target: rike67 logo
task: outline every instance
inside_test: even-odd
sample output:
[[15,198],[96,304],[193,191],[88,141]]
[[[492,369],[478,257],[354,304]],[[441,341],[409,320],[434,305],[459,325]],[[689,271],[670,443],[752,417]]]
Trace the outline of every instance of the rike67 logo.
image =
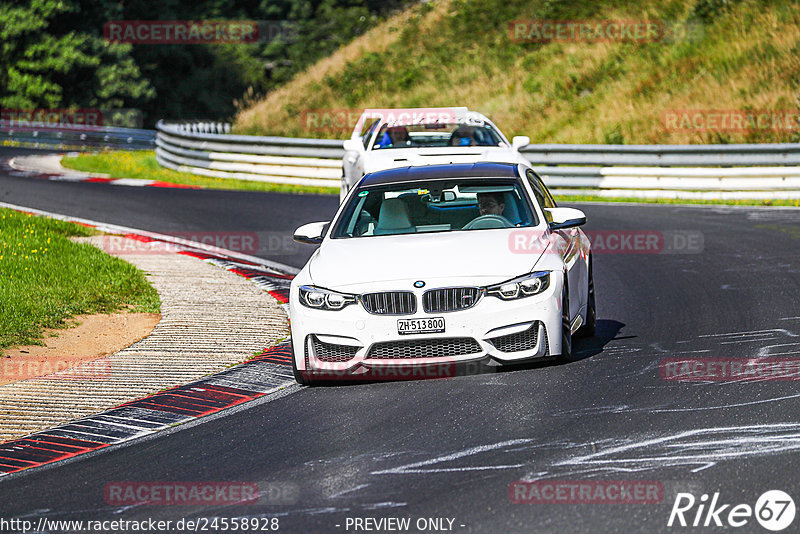
[[764,528],[770,531],[782,531],[793,523],[796,512],[794,500],[786,493],[780,490],[770,490],[762,494],[757,500],[754,507],[745,503],[734,505],[721,502],[719,491],[709,498],[709,494],[703,494],[698,500],[692,493],[677,493],[668,521],[667,526],[692,527],[707,527],[711,526],[739,528],[752,523],[753,517]]

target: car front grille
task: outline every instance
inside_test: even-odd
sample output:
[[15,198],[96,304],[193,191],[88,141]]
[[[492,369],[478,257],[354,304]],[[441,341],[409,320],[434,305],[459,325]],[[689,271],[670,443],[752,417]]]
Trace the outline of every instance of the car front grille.
[[443,358],[473,354],[482,352],[481,347],[473,338],[448,338],[421,340],[410,340],[376,343],[370,348],[367,358],[374,359],[405,359],[428,358]]
[[353,359],[360,347],[327,343],[323,342],[312,336],[312,343],[315,356],[318,360],[326,362],[346,362]]
[[[502,352],[517,352],[531,350],[536,347],[538,340],[538,331],[541,321],[536,321],[526,330],[518,333],[495,337],[487,340]],[[548,345],[546,354],[550,351]],[[545,343],[547,343],[547,338],[545,334]]]
[[451,312],[470,308],[476,304],[481,296],[481,289],[474,287],[459,287],[455,288],[446,288],[434,289],[427,291],[423,294],[423,308],[426,312],[431,313]]
[[365,309],[368,313],[379,315],[408,315],[416,313],[416,298],[413,292],[407,291],[388,291],[390,292],[369,293],[360,295],[360,299]]

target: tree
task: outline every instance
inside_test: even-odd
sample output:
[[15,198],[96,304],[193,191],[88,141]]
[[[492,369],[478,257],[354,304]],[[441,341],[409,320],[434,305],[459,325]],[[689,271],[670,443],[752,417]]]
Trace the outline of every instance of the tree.
[[0,5],[0,63],[6,66],[5,72],[0,72],[0,106],[7,108],[105,108],[134,107],[155,97],[155,92],[148,80],[144,78],[131,53],[131,45],[106,43],[100,36],[99,32],[86,30],[86,22],[92,18],[86,17],[78,2],[63,0],[32,0]]

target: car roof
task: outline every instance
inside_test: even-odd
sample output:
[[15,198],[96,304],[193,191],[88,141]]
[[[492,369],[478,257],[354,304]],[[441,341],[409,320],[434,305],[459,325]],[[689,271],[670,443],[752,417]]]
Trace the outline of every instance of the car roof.
[[441,164],[431,165],[402,167],[378,171],[365,175],[359,184],[360,187],[421,180],[474,177],[479,178],[515,178],[519,177],[516,163],[479,162],[475,163]]
[[461,123],[471,118],[476,118],[484,120],[489,119],[479,112],[471,111],[465,107],[445,107],[443,108],[405,108],[365,109],[357,122],[362,123],[376,119],[379,125],[390,124],[403,125],[408,126],[418,124],[427,124],[432,122],[436,119],[447,117],[447,122]]
[[[364,127],[369,123],[375,134],[385,125],[409,126],[430,123],[429,119],[423,117],[431,114],[435,116],[437,112],[451,115],[452,122],[461,124],[470,125],[470,119],[477,119],[480,123],[485,123],[498,133],[503,140],[507,141],[503,133],[483,114],[464,107],[449,107],[445,108],[409,108],[365,109],[356,124],[353,135],[359,137],[365,133]],[[404,117],[408,120],[397,120]],[[372,122],[373,118],[378,121]]]

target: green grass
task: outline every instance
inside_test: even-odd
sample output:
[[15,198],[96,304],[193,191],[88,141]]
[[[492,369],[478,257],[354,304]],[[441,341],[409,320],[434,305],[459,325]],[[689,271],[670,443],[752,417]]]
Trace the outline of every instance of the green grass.
[[106,174],[113,178],[138,178],[215,189],[323,194],[338,194],[339,188],[266,183],[254,181],[208,177],[179,172],[162,167],[157,161],[153,151],[110,151],[112,152],[88,153],[62,159],[62,165],[68,168],[85,172]]
[[157,292],[147,281],[144,274],[132,265],[120,259],[108,255],[92,245],[75,243],[70,240],[70,236],[86,236],[98,233],[89,228],[53,219],[29,215],[6,209],[0,209],[0,349],[18,345],[41,344],[44,328],[64,328],[69,325],[69,319],[80,314],[109,313],[122,309],[138,312],[157,313],[160,309],[160,300]]

